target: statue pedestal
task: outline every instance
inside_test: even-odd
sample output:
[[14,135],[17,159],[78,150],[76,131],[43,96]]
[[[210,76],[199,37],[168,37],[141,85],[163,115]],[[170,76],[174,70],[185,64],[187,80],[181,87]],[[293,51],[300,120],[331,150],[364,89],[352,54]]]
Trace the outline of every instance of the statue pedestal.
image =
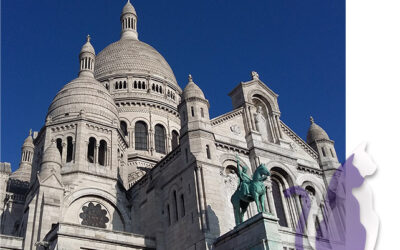
[[237,226],[232,230],[221,236],[214,242],[215,250],[240,250],[244,249],[259,250],[281,250],[283,249],[280,235],[278,230],[279,226],[278,224],[278,220],[275,216],[268,214],[260,213],[255,216],[242,223]]

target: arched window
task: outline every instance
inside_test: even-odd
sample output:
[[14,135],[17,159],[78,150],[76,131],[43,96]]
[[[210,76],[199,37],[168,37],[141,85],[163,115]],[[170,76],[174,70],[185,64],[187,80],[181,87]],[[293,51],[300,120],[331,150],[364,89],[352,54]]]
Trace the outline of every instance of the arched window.
[[128,134],[127,127],[127,123],[125,121],[121,121],[120,123],[120,127],[122,131],[124,136],[127,136]]
[[127,85],[126,81],[124,81],[123,84],[124,89],[126,89]]
[[134,89],[137,89],[137,81],[134,81]]
[[146,87],[145,82],[142,82],[142,89],[146,89]]
[[163,126],[159,124],[158,123],[155,127],[155,148],[156,152],[165,154],[166,153],[165,146],[165,130]]
[[201,116],[203,119],[204,117],[204,112],[203,108],[200,108]]
[[194,111],[194,107],[192,105],[191,110],[191,114],[193,118],[195,114]]
[[178,221],[178,211],[177,198],[177,194],[175,190],[173,192],[174,205],[175,217],[175,221]]
[[209,145],[206,145],[206,154],[208,159],[212,159],[211,158],[210,148]]
[[179,135],[177,131],[173,130],[172,133],[172,137],[171,141],[172,149],[175,149],[178,145]]
[[185,205],[184,196],[182,193],[180,197],[181,205],[181,217],[184,217],[185,215]]
[[330,152],[332,157],[336,157],[335,156],[333,152],[332,148],[330,148]]
[[284,208],[282,193],[282,184],[278,182],[278,180],[274,178],[272,180],[272,189],[273,197],[275,205],[276,212],[279,219],[279,225],[286,227],[288,227],[288,224]]
[[155,86],[156,85],[152,84],[152,90],[155,91]]
[[168,221],[168,225],[171,225],[171,213],[169,204],[167,204],[167,213]]
[[99,165],[105,166],[106,164],[107,148],[107,142],[103,140],[100,141],[100,142],[98,154],[98,161]]
[[87,155],[87,159],[90,163],[94,163],[95,161],[95,153],[96,139],[92,137],[89,138],[89,139]]
[[323,147],[321,148],[323,156],[326,157],[326,155],[325,148]]
[[147,137],[148,133],[147,130],[147,126],[144,122],[140,121],[137,121],[135,125],[135,149],[138,150],[147,150]]
[[62,152],[63,148],[62,144],[62,140],[63,139],[59,138],[57,139],[56,140],[56,144],[58,151],[59,149],[60,155],[62,158]]
[[67,157],[66,162],[71,162],[73,158],[73,141],[72,137],[68,136],[70,137],[67,137]]
[[163,93],[162,88],[162,86],[160,86],[160,93]]

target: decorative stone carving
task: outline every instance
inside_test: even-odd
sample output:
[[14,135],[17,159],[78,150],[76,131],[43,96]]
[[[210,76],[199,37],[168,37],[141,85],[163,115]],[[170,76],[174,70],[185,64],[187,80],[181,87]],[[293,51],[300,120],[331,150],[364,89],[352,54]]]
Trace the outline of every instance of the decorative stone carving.
[[255,80],[259,80],[259,75],[256,71],[252,71],[251,75],[252,73],[252,79]]
[[239,126],[235,124],[236,125],[232,125],[230,128],[230,130],[231,130],[233,134],[238,135],[242,134],[241,133],[240,127]]
[[257,111],[255,115],[255,122],[256,128],[261,135],[263,141],[267,141],[268,139],[267,121],[263,114],[263,111],[261,106],[257,106]]
[[79,216],[82,219],[81,224],[84,225],[102,228],[106,228],[106,222],[107,224],[109,222],[109,218],[107,216],[107,210],[103,209],[102,204],[101,206],[98,202],[96,205],[92,202],[90,202],[82,207],[82,211]]

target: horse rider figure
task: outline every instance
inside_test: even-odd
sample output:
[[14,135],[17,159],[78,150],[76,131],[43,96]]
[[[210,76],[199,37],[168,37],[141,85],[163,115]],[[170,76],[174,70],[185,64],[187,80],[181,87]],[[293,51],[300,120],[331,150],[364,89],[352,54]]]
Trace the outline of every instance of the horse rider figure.
[[251,199],[249,187],[250,182],[252,181],[251,177],[247,174],[248,168],[248,167],[244,165],[240,165],[239,159],[238,155],[236,156],[237,160],[237,165],[239,181],[239,188],[238,188],[245,196],[250,198]]

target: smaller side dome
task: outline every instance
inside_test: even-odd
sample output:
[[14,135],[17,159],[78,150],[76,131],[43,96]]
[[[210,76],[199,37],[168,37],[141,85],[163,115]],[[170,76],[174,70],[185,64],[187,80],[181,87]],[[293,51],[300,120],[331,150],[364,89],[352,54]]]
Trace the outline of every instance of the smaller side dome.
[[202,98],[200,99],[205,99],[204,93],[203,92],[198,85],[195,84],[191,75],[189,73],[189,81],[185,88],[183,92],[183,98],[186,99],[193,97]]
[[80,54],[81,53],[87,52],[89,53],[93,53],[91,54],[95,55],[95,50],[91,43],[90,42],[91,38],[90,35],[87,35],[87,39],[85,44],[82,46]]
[[310,144],[318,140],[330,140],[329,136],[328,135],[325,130],[315,123],[313,117],[310,117],[310,124],[311,122],[307,135],[307,143]]
[[130,2],[130,0],[128,0],[124,7],[123,8],[121,16],[122,15],[128,14],[132,14],[136,15],[136,12],[134,7]]
[[34,147],[34,145],[32,135],[32,129],[30,129],[28,137],[26,138],[23,144],[23,147]]
[[43,155],[42,162],[42,164],[49,163],[55,163],[61,166],[61,156],[59,151],[58,150],[54,141],[52,141],[50,145],[45,151]]

